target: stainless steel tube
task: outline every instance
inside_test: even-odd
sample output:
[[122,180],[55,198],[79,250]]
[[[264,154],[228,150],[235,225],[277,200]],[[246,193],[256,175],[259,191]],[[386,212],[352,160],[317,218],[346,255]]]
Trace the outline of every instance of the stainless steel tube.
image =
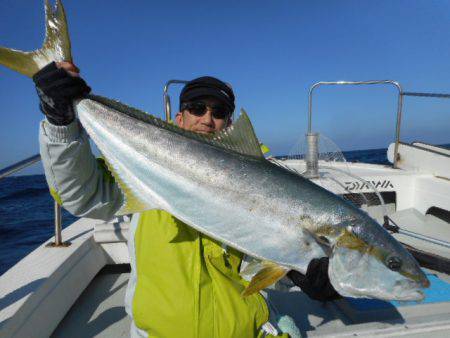
[[166,121],[170,121],[171,119],[171,105],[170,96],[168,94],[164,93],[164,101],[165,115]]
[[37,154],[30,157],[16,163],[5,168],[0,170],[0,179],[2,179],[15,173],[30,166],[39,161],[40,161],[41,158],[39,154]]
[[61,235],[62,229],[62,216],[61,207],[55,200],[54,205],[54,213],[55,219],[54,217],[55,229],[55,246],[61,246],[62,244],[62,233]]
[[170,121],[172,117],[171,114],[171,102],[170,97],[168,93],[168,90],[171,84],[185,84],[189,82],[185,80],[169,80],[165,85],[163,91],[164,108],[166,121]]
[[318,145],[319,133],[307,133],[306,136],[307,144],[307,148],[305,157],[306,165],[306,171],[304,174],[305,177],[310,178],[316,178],[319,176],[318,171]]
[[442,93],[433,93],[415,92],[403,92],[402,95],[405,96],[425,97],[435,98],[439,98],[450,99],[450,94]]

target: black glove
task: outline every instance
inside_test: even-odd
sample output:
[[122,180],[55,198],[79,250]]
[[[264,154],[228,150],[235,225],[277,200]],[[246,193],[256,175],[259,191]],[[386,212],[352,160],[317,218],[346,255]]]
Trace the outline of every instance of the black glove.
[[33,80],[35,83],[38,95],[40,99],[40,109],[46,116],[49,122],[55,125],[61,126],[70,124],[74,120],[75,116],[72,101],[89,93],[91,89],[82,78],[72,76],[64,69],[57,67],[54,61],[44,67],[33,76]]
[[292,270],[286,275],[291,279],[293,283],[301,288],[303,292],[307,294],[312,299],[320,301],[329,301],[338,299],[343,297],[339,295],[331,284],[328,275],[328,269],[329,261],[328,257],[323,257],[319,259],[314,259],[309,263],[306,274],[306,276],[294,270]]

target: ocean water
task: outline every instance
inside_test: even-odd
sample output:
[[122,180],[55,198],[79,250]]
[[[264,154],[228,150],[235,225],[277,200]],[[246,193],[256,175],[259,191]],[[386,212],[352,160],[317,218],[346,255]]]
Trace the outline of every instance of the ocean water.
[[[50,195],[44,175],[25,176],[9,177],[0,181],[0,276],[11,267],[45,241],[54,235],[53,200]],[[343,152],[348,161],[355,161],[378,164],[388,164],[386,156],[386,149],[366,150]],[[74,222],[76,218],[63,209],[63,228]]]
[[[6,271],[24,257],[45,241],[54,235],[54,202],[49,192],[44,175],[32,175],[26,176],[8,177],[0,181],[0,275]],[[77,218],[63,210],[62,220],[64,227],[74,222]]]

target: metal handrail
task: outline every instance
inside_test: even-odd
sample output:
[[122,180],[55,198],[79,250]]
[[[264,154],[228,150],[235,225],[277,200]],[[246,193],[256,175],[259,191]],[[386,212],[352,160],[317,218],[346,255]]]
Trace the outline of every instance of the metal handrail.
[[32,165],[41,160],[40,154],[37,154],[25,159],[5,168],[0,170],[0,180],[17,172],[22,170],[23,169]]
[[405,96],[425,97],[436,98],[441,98],[450,99],[450,94],[442,93],[433,93],[415,92],[403,92],[402,95]]
[[312,134],[312,96],[314,89],[322,85],[372,85],[379,84],[392,85],[396,87],[398,91],[397,120],[396,118],[396,138],[394,150],[394,160],[393,167],[396,168],[398,159],[398,148],[400,140],[400,129],[402,113],[403,99],[403,93],[401,85],[397,81],[389,80],[370,80],[368,81],[323,81],[315,83],[311,87],[309,91],[308,123],[308,134]]
[[171,104],[170,97],[168,93],[169,86],[172,84],[185,84],[189,82],[190,81],[182,80],[170,80],[165,84],[164,88],[163,93],[164,106],[166,121],[170,121],[171,119]]
[[[42,157],[38,154],[32,156],[0,170],[0,180],[22,170],[40,161]],[[54,212],[55,216],[54,220],[55,228],[55,242],[48,245],[54,247],[66,246],[69,244],[63,242],[61,233],[62,231],[62,226],[61,207],[55,200],[54,205]]]

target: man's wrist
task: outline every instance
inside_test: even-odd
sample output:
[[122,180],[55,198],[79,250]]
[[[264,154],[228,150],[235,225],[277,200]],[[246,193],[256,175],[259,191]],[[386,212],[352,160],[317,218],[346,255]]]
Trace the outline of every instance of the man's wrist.
[[79,138],[80,133],[81,129],[78,119],[74,119],[72,122],[67,125],[56,125],[50,122],[47,116],[42,125],[44,132],[48,137],[50,141],[55,142],[69,143]]
[[64,107],[50,107],[46,102],[41,101],[39,107],[41,111],[46,117],[49,122],[54,125],[59,126],[63,126],[68,125],[74,121],[75,115],[71,106],[72,105],[68,105]]

